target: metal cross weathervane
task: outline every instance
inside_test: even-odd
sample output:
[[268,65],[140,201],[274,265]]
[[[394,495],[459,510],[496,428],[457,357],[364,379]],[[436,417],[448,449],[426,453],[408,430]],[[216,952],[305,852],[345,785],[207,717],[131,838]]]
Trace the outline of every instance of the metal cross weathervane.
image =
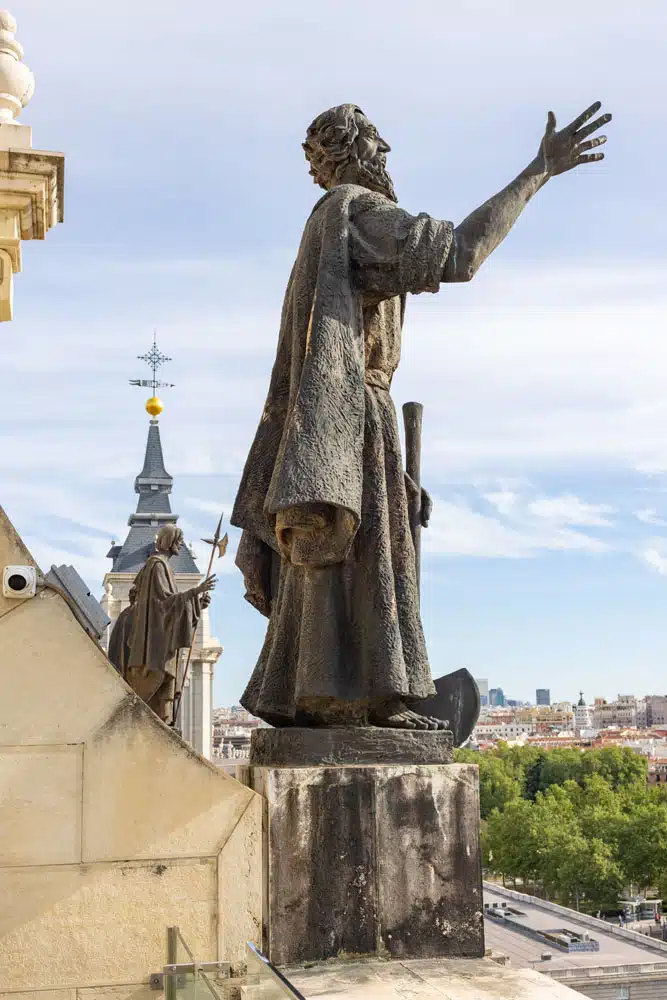
[[151,350],[146,354],[137,357],[148,364],[152,371],[152,379],[147,379],[129,380],[131,385],[147,387],[153,389],[154,396],[157,388],[174,387],[175,384],[158,381],[156,378],[157,371],[162,364],[172,359],[159,351],[156,342],[156,332],[154,332],[153,343]]

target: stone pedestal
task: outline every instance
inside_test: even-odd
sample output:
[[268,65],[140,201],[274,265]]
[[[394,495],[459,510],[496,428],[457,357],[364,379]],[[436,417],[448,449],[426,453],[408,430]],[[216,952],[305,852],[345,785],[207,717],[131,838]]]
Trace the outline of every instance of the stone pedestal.
[[[482,956],[484,951],[477,767],[441,762],[451,759],[450,739],[446,733],[409,733],[369,729],[291,730],[263,730],[255,734],[251,762],[243,777],[264,799],[264,949],[277,965],[351,955],[398,957]],[[387,760],[392,744],[400,763]],[[296,766],[289,766],[291,742]],[[416,761],[409,762],[410,746]]]

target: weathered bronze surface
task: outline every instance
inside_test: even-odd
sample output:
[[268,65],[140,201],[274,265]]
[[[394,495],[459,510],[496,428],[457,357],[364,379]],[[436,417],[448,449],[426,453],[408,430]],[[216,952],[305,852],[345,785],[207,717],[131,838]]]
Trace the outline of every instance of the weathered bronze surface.
[[426,730],[445,725],[413,709],[416,703],[435,695],[420,616],[415,543],[431,507],[419,484],[404,475],[396,413],[389,391],[400,357],[402,327],[407,293],[438,292],[442,283],[469,281],[507,234],[528,202],[550,178],[603,156],[592,150],[606,141],[604,136],[588,138],[611,119],[605,114],[588,124],[601,107],[597,102],[560,132],[551,112],[536,156],[512,182],[455,226],[423,214],[414,216],[399,208],[386,165],[388,145],[358,106],[344,104],[323,113],[309,127],[304,147],[314,181],[326,190],[307,221],[285,297],[276,358],[263,414],[245,467],[231,522],[244,530],[236,561],[244,573],[248,600],[269,618],[266,640],[242,701],[246,708],[275,725],[369,725]]

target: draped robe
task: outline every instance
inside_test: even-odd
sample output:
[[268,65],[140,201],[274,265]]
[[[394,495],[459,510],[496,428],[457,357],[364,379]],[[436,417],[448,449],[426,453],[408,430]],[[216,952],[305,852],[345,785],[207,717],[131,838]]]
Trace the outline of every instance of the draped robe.
[[129,605],[119,613],[109,637],[108,658],[125,680],[126,676],[130,647],[130,639],[134,614],[133,605]]
[[166,675],[177,677],[178,651],[191,645],[201,613],[200,596],[192,590],[178,593],[172,570],[166,556],[159,552],[150,556],[135,578],[136,593],[127,667],[132,676],[141,679],[141,689],[136,692],[147,701],[160,686]]
[[[246,598],[269,618],[266,639],[241,704],[275,725],[292,725],[302,709],[321,699],[370,705],[379,699],[400,698],[407,702],[434,694],[420,615],[414,555],[396,414],[389,390],[399,360],[406,293],[437,292],[452,243],[452,224],[405,212],[384,196],[347,183],[334,188],[317,203],[306,225],[285,296],[277,352],[264,411],[246,463],[231,520],[244,530],[236,559],[246,582]],[[300,566],[281,556],[276,539],[276,524],[297,524],[304,508],[324,515]]]

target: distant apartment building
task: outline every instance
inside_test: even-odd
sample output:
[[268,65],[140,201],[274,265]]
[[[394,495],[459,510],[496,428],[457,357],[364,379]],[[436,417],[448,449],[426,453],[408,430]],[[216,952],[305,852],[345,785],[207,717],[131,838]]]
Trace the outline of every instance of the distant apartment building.
[[615,702],[608,703],[605,699],[599,698],[595,699],[592,716],[593,728],[600,730],[609,727],[632,728],[645,728],[647,723],[647,708],[645,699],[638,699],[633,695],[619,695]]
[[649,695],[645,697],[646,711],[646,722],[647,726],[663,726],[667,725],[667,696],[663,695]]
[[550,706],[551,702],[549,689],[536,689],[536,706]]
[[486,740],[515,740],[535,734],[535,726],[530,723],[512,722],[508,723],[504,722],[487,721],[478,723],[474,730],[472,738],[474,742],[478,742]]
[[475,678],[476,683],[480,694],[480,703],[483,708],[489,704],[489,685],[487,679]]
[[667,784],[667,759],[656,759],[649,761],[648,768],[648,785],[663,785]]
[[561,701],[559,702],[554,702],[550,707],[555,711],[563,712],[573,714],[573,707],[571,702],[567,701]]
[[587,749],[593,746],[595,741],[593,736],[586,736],[582,734],[577,736],[560,733],[552,733],[548,734],[537,734],[534,736],[529,736],[526,741],[529,745],[539,747],[543,749],[565,748],[580,749]]
[[217,765],[226,760],[246,760],[249,755],[251,734],[256,728],[264,728],[267,724],[252,715],[240,706],[235,706],[218,708],[213,711],[213,760]]
[[517,721],[517,711],[506,707],[502,708],[492,708],[488,707],[480,713],[480,721],[498,724],[509,724]]
[[636,724],[638,729],[644,729],[648,726],[647,717],[647,713],[646,698],[640,698],[636,700]]
[[568,731],[574,728],[574,715],[572,707],[568,702],[557,706],[533,706],[521,709],[516,715],[517,722],[532,723],[538,733],[558,732],[564,730]]

